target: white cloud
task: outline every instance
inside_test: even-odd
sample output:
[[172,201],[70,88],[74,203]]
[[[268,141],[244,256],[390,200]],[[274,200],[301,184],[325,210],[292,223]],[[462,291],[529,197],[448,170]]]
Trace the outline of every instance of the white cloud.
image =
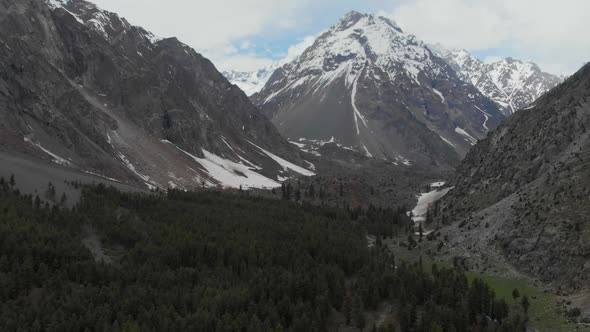
[[242,43],[240,45],[240,49],[243,50],[247,50],[252,48],[255,47],[255,43],[254,45],[251,41],[247,40],[244,40],[246,41],[242,41]]
[[[131,23],[142,26],[162,37],[175,36],[209,58],[220,68],[233,65],[238,69],[258,67],[273,60],[250,54],[254,49],[263,50],[265,40],[278,41],[285,35],[288,41],[294,36],[315,33],[314,29],[325,29],[334,24],[336,19],[334,13],[343,13],[351,9],[377,11],[384,10],[398,22],[402,28],[431,43],[439,42],[449,47],[462,48],[488,56],[508,56],[535,61],[545,70],[561,74],[570,74],[587,61],[590,54],[590,38],[585,38],[584,33],[590,30],[590,1],[586,0],[370,0],[217,0],[91,0],[107,10],[114,11],[128,18]],[[300,52],[296,47],[305,48],[297,44],[292,52]],[[266,57],[270,57],[270,52],[260,52]],[[286,50],[274,50],[288,55]],[[279,54],[275,53],[271,56],[276,59]]]
[[[311,46],[317,37],[315,36],[308,36],[301,39],[297,44],[290,46],[285,54],[278,54],[282,59],[278,61],[269,58],[259,57],[254,54],[243,54],[227,55],[216,57],[217,61],[215,63],[218,69],[222,70],[252,71],[278,64],[281,65],[292,61],[304,52],[307,48]],[[249,43],[248,46],[252,46]]]
[[439,42],[454,48],[464,48],[470,50],[483,50],[502,49],[514,57],[529,59],[539,63],[544,69],[560,74],[570,74],[581,66],[590,54],[590,39],[584,37],[585,32],[590,31],[590,21],[587,16],[590,11],[590,1],[582,0],[406,0],[393,11],[391,15],[402,27],[428,42]]
[[286,63],[290,62],[294,60],[299,56],[308,48],[314,43],[317,38],[317,36],[308,36],[306,37],[305,37],[298,43],[289,47],[287,53],[281,61],[281,63]]
[[104,9],[116,12],[125,17],[133,24],[142,26],[156,34],[163,37],[175,36],[198,51],[216,61],[215,57],[227,53],[227,49],[237,51],[233,44],[245,38],[269,31],[275,32],[295,28],[298,17],[311,0],[223,0],[219,1],[201,0],[134,0],[91,0]]
[[238,54],[236,55],[219,57],[214,63],[218,70],[223,71],[227,70],[248,71],[254,71],[262,68],[267,67],[275,63],[275,60],[269,58],[259,57],[253,54],[248,54],[244,55]]
[[504,59],[503,58],[499,56],[495,56],[495,55],[493,56],[488,56],[483,59],[483,62],[487,64],[495,63],[500,61]]

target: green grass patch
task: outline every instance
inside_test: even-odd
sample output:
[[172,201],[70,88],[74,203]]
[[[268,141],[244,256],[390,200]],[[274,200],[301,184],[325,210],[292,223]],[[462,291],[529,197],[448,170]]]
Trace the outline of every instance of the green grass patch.
[[[499,277],[472,272],[468,272],[467,275],[470,281],[476,278],[480,278],[493,288],[499,298],[503,298],[514,307],[516,306],[520,309],[520,301],[523,295],[528,296],[531,305],[529,309],[529,318],[532,326],[541,332],[582,331],[590,331],[589,329],[577,324],[569,323],[558,311],[558,297],[551,293],[543,291],[535,287],[529,285],[527,281],[519,279]],[[521,296],[515,303],[511,293],[517,288]]]
[[[586,331],[590,332],[590,328],[585,327],[580,324],[569,323],[558,311],[558,296],[554,294],[529,285],[528,281],[520,279],[501,277],[473,272],[467,272],[466,274],[470,282],[475,278],[479,278],[485,281],[488,285],[494,289],[497,297],[502,298],[512,306],[512,310],[521,310],[520,301],[524,295],[528,296],[530,304],[529,313],[530,324],[539,332],[555,332]],[[425,270],[430,270],[435,263],[439,267],[450,267],[453,263],[446,261],[440,261],[431,258],[424,252],[418,248],[411,250],[393,244],[393,240],[389,240],[384,242],[387,243],[397,259],[412,262],[417,262],[421,256],[423,266]],[[512,293],[514,289],[518,289],[521,297],[516,302],[513,300]],[[397,242],[403,241],[406,238],[398,237]]]

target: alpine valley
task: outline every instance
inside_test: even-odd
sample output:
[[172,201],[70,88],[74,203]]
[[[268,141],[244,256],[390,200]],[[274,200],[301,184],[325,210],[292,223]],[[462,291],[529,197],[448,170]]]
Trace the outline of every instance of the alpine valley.
[[[86,0],[0,0],[0,331],[116,331],[347,332],[590,331],[590,63],[568,78],[546,73],[535,63],[509,58],[493,62],[481,60],[466,51],[423,42],[388,17],[352,11],[320,28],[325,30],[290,47],[281,39],[283,59],[263,60],[271,65],[253,72],[231,69],[203,45],[188,45],[174,37],[162,38]],[[137,1],[136,13],[146,12],[148,2],[191,13],[198,19],[211,14],[211,30],[228,20],[202,0],[193,3],[177,0]],[[260,33],[278,39],[291,26],[277,9],[275,18],[285,30],[271,32],[253,22],[261,4],[246,1],[250,11],[242,13]],[[250,48],[229,47],[226,56],[243,56]],[[241,28],[238,21],[221,32]],[[276,1],[273,5],[290,11],[289,6]],[[194,49],[212,55],[213,63]],[[193,30],[199,34],[220,32]]]

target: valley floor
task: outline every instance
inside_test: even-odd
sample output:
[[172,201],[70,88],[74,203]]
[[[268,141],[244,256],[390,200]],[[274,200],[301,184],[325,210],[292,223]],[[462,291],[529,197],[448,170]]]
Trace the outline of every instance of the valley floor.
[[[383,244],[395,255],[396,259],[412,262],[421,261],[426,269],[431,269],[433,265],[444,266],[448,267],[454,264],[466,264],[465,268],[471,271],[466,273],[470,280],[479,279],[483,280],[491,286],[498,296],[513,304],[515,308],[519,308],[512,296],[513,289],[518,289],[522,297],[526,294],[531,301],[531,306],[529,314],[530,324],[530,331],[548,332],[573,331],[590,331],[590,323],[574,322],[565,318],[565,312],[574,308],[582,308],[582,316],[588,312],[590,300],[590,292],[584,292],[571,296],[559,296],[547,287],[523,275],[499,257],[496,263],[486,260],[487,265],[480,265],[470,266],[462,261],[455,261],[454,257],[480,257],[482,252],[474,251],[474,247],[461,245],[454,241],[454,248],[446,248],[448,237],[458,232],[435,231],[447,234],[444,240],[430,240],[426,237],[436,230],[429,230],[428,225],[424,225],[425,230],[421,240],[417,232],[412,232],[418,243],[414,249],[408,249],[408,234],[400,234],[396,237],[384,240]],[[416,207],[411,211],[412,218],[417,224],[426,222],[428,210],[434,203],[446,195],[453,188],[444,188],[444,182],[431,184],[432,191],[419,194]]]

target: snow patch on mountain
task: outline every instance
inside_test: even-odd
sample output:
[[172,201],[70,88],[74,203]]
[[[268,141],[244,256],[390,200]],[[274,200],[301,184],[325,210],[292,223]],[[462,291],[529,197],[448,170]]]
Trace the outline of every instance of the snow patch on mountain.
[[445,99],[445,98],[442,93],[438,90],[434,88],[432,88],[432,91],[440,97],[442,103],[444,104],[446,100]]
[[24,139],[25,142],[29,143],[42,151],[53,158],[53,162],[60,165],[65,166],[72,166],[71,162],[65,159],[45,148],[39,143],[34,141],[30,138],[25,136]]
[[440,186],[431,186],[435,189],[427,193],[423,193],[418,196],[418,202],[415,208],[411,212],[412,219],[415,223],[419,223],[427,221],[427,214],[430,207],[437,201],[441,199],[453,189],[453,187],[440,190]]
[[161,186],[150,178],[150,177],[139,172],[136,168],[124,154],[120,152],[117,153],[119,159],[122,161],[129,170],[142,180],[143,180],[146,185],[150,190],[154,190],[161,187]]
[[276,162],[286,170],[290,170],[300,174],[304,176],[315,176],[315,173],[312,172],[302,167],[296,165],[284,159],[279,157],[272,153],[249,141],[247,141],[251,144],[256,147]]
[[463,136],[465,139],[467,141],[472,145],[478,144],[476,143],[479,141],[463,129],[459,127],[455,127],[455,132]]
[[454,148],[456,148],[458,147],[449,140],[444,137],[439,135],[439,136],[444,142],[448,144]]
[[[224,187],[249,189],[250,188],[276,188],[281,186],[281,184],[258,173],[243,164],[234,162],[220,157],[202,148],[204,158],[200,158],[178,147],[175,147],[179,150],[184,153],[205,168],[208,174],[220,184]],[[214,184],[209,183],[209,187]]]
[[477,109],[484,115],[485,119],[484,123],[482,124],[483,128],[487,131],[491,131],[490,130],[487,126],[487,124],[491,116],[490,114],[486,112],[482,109],[476,105],[475,106],[476,110]]
[[[366,119],[365,118],[358,109],[356,105],[356,96],[357,90],[358,76],[354,81],[352,88],[351,97],[351,101],[354,112],[354,118],[356,129],[357,135],[360,135],[360,131],[358,121],[359,117],[362,122],[364,126],[368,128]],[[367,149],[367,154],[371,154],[368,151]],[[365,149],[366,151],[366,146]]]

